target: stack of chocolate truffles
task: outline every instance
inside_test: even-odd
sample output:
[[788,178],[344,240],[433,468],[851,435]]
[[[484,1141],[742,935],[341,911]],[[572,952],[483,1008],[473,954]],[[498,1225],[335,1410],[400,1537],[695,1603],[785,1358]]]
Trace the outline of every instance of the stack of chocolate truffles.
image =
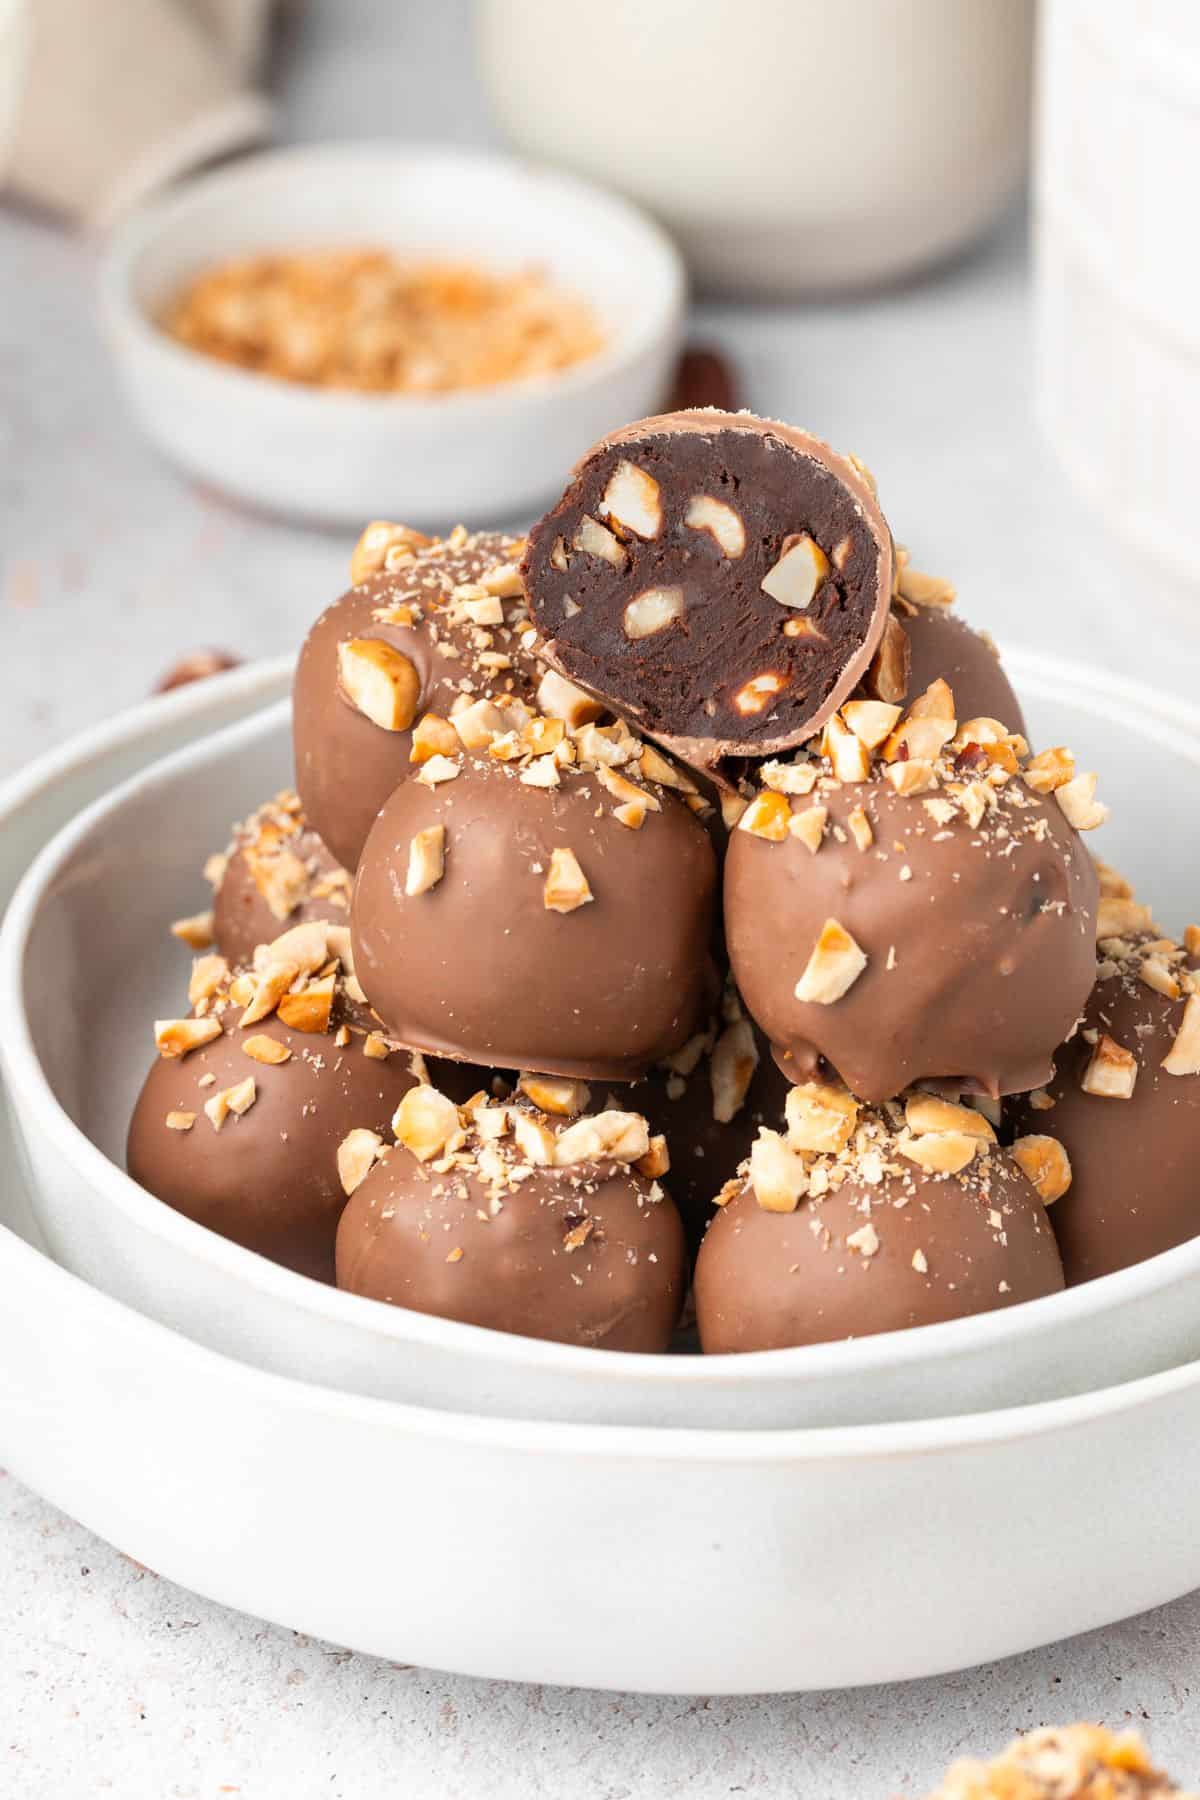
[[155,1023],[156,1054],[129,1128],[129,1172],[163,1202],[252,1250],[360,1295],[479,1326],[586,1346],[659,1353],[697,1338],[705,1353],[774,1349],[911,1327],[1032,1300],[1167,1249],[1200,1231],[1191,1172],[1200,1142],[1200,930],[1169,939],[1122,878],[1089,855],[1081,835],[1105,821],[1095,781],[1064,746],[1034,746],[993,644],[956,616],[952,586],[916,570],[893,540],[867,467],[795,427],[703,408],[639,421],[595,445],[527,539],[459,527],[442,539],[378,521],[358,541],[349,587],[306,635],[294,683],[295,789],[262,802],[207,865],[213,906],[171,927],[196,954],[180,1013]]

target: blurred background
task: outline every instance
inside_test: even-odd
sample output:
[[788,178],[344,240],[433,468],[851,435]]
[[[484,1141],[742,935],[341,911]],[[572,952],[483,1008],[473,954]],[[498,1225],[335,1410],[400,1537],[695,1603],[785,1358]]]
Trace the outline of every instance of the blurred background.
[[[960,611],[1007,646],[1098,664],[1187,697],[1199,671],[1200,517],[1191,497],[1200,469],[1200,9],[1182,0],[801,0],[613,0],[601,10],[577,0],[287,0],[0,0],[0,634],[11,683],[0,721],[0,773],[9,771],[90,721],[142,698],[197,650],[245,660],[292,651],[317,610],[344,588],[356,528],[376,513],[418,526],[515,524],[535,516],[598,431],[669,400],[727,399],[802,424],[869,463],[897,538],[958,588]],[[230,258],[341,245],[503,269],[535,265],[597,313],[604,345],[590,363],[469,393],[356,393],[236,369],[168,336],[161,312],[183,282]],[[270,145],[313,147],[259,179],[252,161]],[[594,192],[560,184],[570,176],[636,202],[649,223]],[[673,245],[683,253],[691,297],[681,313]],[[501,161],[516,154],[557,171],[552,181]],[[682,343],[716,353],[688,364],[677,386]],[[314,148],[371,143],[367,161]]]

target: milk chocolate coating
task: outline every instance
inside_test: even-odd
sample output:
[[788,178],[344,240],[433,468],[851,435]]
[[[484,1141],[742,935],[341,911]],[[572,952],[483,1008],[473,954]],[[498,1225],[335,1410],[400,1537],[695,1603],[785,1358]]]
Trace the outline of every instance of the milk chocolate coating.
[[[213,892],[214,938],[219,951],[234,964],[249,962],[257,945],[270,942],[294,925],[314,919],[343,926],[349,923],[350,878],[300,813],[291,820],[292,830],[278,835],[278,821],[288,816],[270,802],[236,827],[224,870]],[[286,905],[295,895],[295,905]]]
[[917,698],[938,678],[945,679],[953,691],[958,718],[963,721],[981,717],[997,719],[1009,730],[1025,735],[1024,713],[993,644],[949,608],[922,606],[900,616],[910,647],[909,697]]
[[[380,814],[363,852],[351,907],[356,973],[371,1004],[395,1040],[438,1056],[463,1058],[489,1066],[630,1081],[677,1048],[691,1035],[706,999],[715,876],[715,857],[705,829],[671,793],[661,791],[661,813],[650,812],[639,831],[620,824],[595,774],[564,772],[558,789],[533,788],[502,763],[468,757],[458,778],[432,788],[409,780],[396,789]],[[542,893],[555,848],[573,851],[595,898],[567,914],[547,909]],[[412,898],[404,894],[411,839],[435,824],[445,827],[445,872],[435,887]]]
[[[544,639],[544,657],[572,679],[603,697],[686,762],[718,775],[729,758],[767,755],[800,743],[827,719],[864,674],[886,623],[892,579],[892,540],[870,486],[855,467],[805,432],[746,414],[703,409],[645,419],[602,440],[578,465],[565,495],[532,531],[523,567],[528,597]],[[603,500],[613,472],[627,460],[658,484],[661,527],[651,539],[623,531],[624,566],[575,546],[584,517],[610,525]],[[760,584],[780,559],[786,538],[808,532],[831,563],[807,610],[779,603]],[[683,597],[681,617],[652,635],[631,639],[625,631],[625,609],[636,596],[651,588],[679,589]],[[710,532],[684,523],[690,500],[707,495],[734,509],[745,530],[742,554],[727,555]],[[747,683],[774,674],[782,686],[769,700],[746,695]]]
[[[1172,1047],[1184,1006],[1152,990],[1128,966],[1098,982],[1086,1006],[1082,1030],[1059,1050],[1047,1091],[1054,1104],[1046,1110],[1021,1097],[1010,1114],[1014,1134],[1045,1134],[1059,1139],[1067,1150],[1073,1174],[1069,1190],[1051,1206],[1049,1215],[1060,1245],[1068,1285],[1075,1285],[1141,1261],[1200,1234],[1200,1076],[1171,1076],[1159,1066]],[[1138,1068],[1132,1097],[1121,1099],[1086,1093],[1079,1084],[1093,1052],[1084,1031],[1102,1032],[1136,1056]]]
[[[629,1168],[610,1163],[563,1170],[538,1168],[489,1213],[489,1190],[474,1172],[434,1173],[400,1146],[372,1169],[346,1206],[337,1234],[337,1283],[343,1289],[421,1312],[514,1334],[618,1351],[664,1352],[668,1347],[686,1292],[686,1256],[680,1216],[665,1192],[652,1199],[653,1183]],[[566,1241],[588,1219],[592,1224],[585,1241],[572,1250]]]
[[[477,640],[478,627],[447,622],[449,594],[460,584],[474,583],[508,557],[513,539],[485,532],[454,548],[449,540],[428,547],[390,573],[379,574],[346,593],[320,616],[304,641],[295,675],[293,726],[297,788],[309,821],[339,863],[353,872],[373,821],[393,789],[415,772],[410,760],[412,730],[387,731],[357,710],[339,686],[338,646],[355,638],[378,639],[406,655],[418,673],[421,687],[414,722],[431,710],[447,718],[466,681],[472,685],[469,698],[482,698],[487,692],[533,694],[540,673],[510,628],[492,628],[487,645]],[[404,605],[420,608],[422,615],[411,625],[389,623],[375,616],[379,611]],[[506,671],[479,665],[479,654],[509,655],[514,665]],[[505,600],[505,611],[512,614],[516,603]]]
[[[855,1176],[820,1200],[803,1201],[794,1213],[764,1211],[748,1188],[717,1212],[704,1239],[695,1270],[694,1293],[701,1344],[707,1354],[783,1348],[860,1337],[977,1314],[1059,1291],[1063,1285],[1062,1267],[1045,1211],[1025,1176],[1006,1155],[997,1151],[955,1176],[930,1176],[917,1169],[871,1187]],[[868,1258],[846,1244],[847,1237],[862,1230],[867,1216],[876,1229],[879,1248]],[[924,1273],[913,1263],[918,1251],[927,1266]]]
[[[337,1170],[337,1147],[352,1128],[365,1127],[390,1137],[390,1120],[403,1094],[415,1084],[406,1055],[394,1052],[384,1062],[364,1055],[361,1034],[340,1050],[329,1036],[290,1030],[274,1015],[242,1031],[236,1009],[226,1014],[223,1035],[180,1059],[157,1058],[149,1071],[133,1113],[126,1147],[129,1175],[160,1200],[200,1224],[299,1273],[332,1282],[335,1232],[346,1199]],[[217,1132],[202,1108],[212,1095],[249,1077],[254,1077],[258,1097],[242,1116],[230,1115]],[[266,1035],[291,1051],[290,1060],[278,1065],[261,1064],[244,1054],[243,1043],[254,1035]],[[186,1132],[167,1128],[166,1115],[172,1112],[194,1112],[195,1122]],[[210,1075],[216,1081],[201,1087],[201,1078]]]
[[[746,1008],[766,1033],[793,1079],[806,1079],[823,1055],[858,1097],[877,1102],[924,1078],[962,1078],[991,1095],[1027,1090],[1048,1078],[1054,1050],[1077,1019],[1094,979],[1094,930],[1098,888],[1094,865],[1054,800],[1042,801],[1015,778],[1000,809],[977,831],[959,813],[945,826],[930,816],[923,795],[898,796],[877,770],[871,780],[812,794],[829,812],[830,831],[815,856],[793,835],[777,844],[734,830],[725,866],[725,917],[730,960]],[[842,998],[828,1004],[797,1000],[795,992],[826,919],[837,919],[867,956],[867,965]],[[861,805],[871,824],[875,845],[861,853],[847,831],[847,815]]]

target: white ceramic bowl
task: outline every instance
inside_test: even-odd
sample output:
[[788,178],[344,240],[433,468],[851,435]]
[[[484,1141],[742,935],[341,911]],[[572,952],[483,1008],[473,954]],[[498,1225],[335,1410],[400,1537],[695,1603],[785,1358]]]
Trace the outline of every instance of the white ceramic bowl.
[[[0,1457],[12,1472],[144,1564],[228,1605],[383,1656],[497,1677],[672,1692],[763,1692],[913,1678],[1023,1650],[1169,1600],[1200,1580],[1192,1498],[1200,1472],[1200,1364],[1116,1389],[986,1417],[812,1432],[676,1432],[484,1419],[363,1399],[269,1375],[189,1342],[61,1270],[44,1252],[4,1106],[0,1108]],[[286,670],[276,665],[220,678],[143,707],[47,759],[0,794],[0,903],[67,807],[80,805],[205,721],[217,723],[286,687]]]
[[[149,1020],[176,1005],[187,963],[164,923],[201,902],[197,868],[226,835],[229,818],[282,785],[290,769],[285,703],[155,764],[86,810],[52,840],[24,877],[0,939],[0,1036],[41,1226],[56,1257],[89,1281],[199,1341],[267,1369],[357,1393],[473,1412],[618,1424],[746,1428],[849,1424],[945,1415],[1085,1391],[1200,1356],[1200,1240],[1067,1294],[973,1319],[847,1343],[739,1357],[675,1358],[618,1355],[499,1335],[333,1291],[271,1265],[162,1206],[125,1177],[120,1164],[129,1109],[151,1054]],[[1015,655],[1009,659],[1039,741],[1070,741],[1088,765],[1100,767],[1117,820],[1101,837],[1100,850],[1135,871],[1167,922],[1182,923],[1196,888],[1196,869],[1175,853],[1177,784],[1139,782],[1145,757],[1172,758],[1183,782],[1200,761],[1200,712],[1116,680]],[[284,689],[278,668],[261,677],[263,698]],[[99,754],[95,734],[84,745],[89,763]]]
[[934,1674],[1027,1649],[1170,1600],[1200,1582],[1194,1496],[1200,1477],[1200,1364],[1111,1390],[1008,1412],[931,1422],[818,1431],[673,1431],[479,1418],[351,1396],[251,1369],[149,1321],[61,1269],[17,1233],[34,1234],[0,1108],[0,1455],[9,1471],[143,1564],[219,1601],[301,1631],[395,1660],[492,1677],[660,1692],[745,1693],[845,1686]]
[[[562,474],[593,440],[620,423],[657,410],[667,394],[680,339],[685,289],[681,260],[666,235],[628,203],[580,180],[526,162],[431,147],[349,145],[272,151],[195,179],[119,227],[106,250],[101,279],[102,316],[136,410],[150,439],[173,460],[212,485],[273,511],[356,526],[378,515],[426,526],[507,520],[535,509],[561,488]],[[559,375],[527,379],[483,390],[421,398],[312,389],[242,371],[181,347],[157,328],[152,317],[186,277],[227,258],[259,251],[340,245],[379,245],[401,254],[444,256],[504,269],[535,265],[591,302],[610,339],[600,354]]]

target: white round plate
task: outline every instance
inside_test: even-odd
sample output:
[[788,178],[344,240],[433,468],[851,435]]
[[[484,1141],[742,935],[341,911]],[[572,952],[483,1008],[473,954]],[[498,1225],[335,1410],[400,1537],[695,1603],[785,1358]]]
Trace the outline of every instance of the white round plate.
[[[225,842],[230,816],[247,810],[290,778],[286,702],[172,755],[104,796],[58,833],[25,875],[0,938],[0,1040],[32,1176],[33,1207],[55,1257],[94,1285],[198,1341],[261,1368],[357,1394],[474,1413],[619,1425],[749,1429],[844,1425],[936,1417],[1084,1392],[1200,1357],[1200,1238],[1135,1268],[1036,1303],[953,1323],[846,1343],[738,1357],[687,1358],[621,1355],[496,1334],[337,1292],[276,1267],[158,1204],[120,1168],[128,1113],[152,1053],[148,1022],[177,1006],[187,960],[164,926],[204,902],[197,871],[208,853]],[[1099,851],[1133,872],[1168,924],[1184,921],[1196,874],[1179,852],[1176,783],[1142,781],[1146,761],[1178,767],[1181,782],[1200,762],[1200,712],[1090,671],[1010,657],[1037,742],[1071,742],[1087,767],[1098,767],[1115,822],[1099,835]],[[265,692],[279,691],[279,671],[267,671]]]
[[[118,226],[107,248],[100,280],[103,321],[136,410],[150,439],[173,460],[215,487],[273,511],[359,527],[378,515],[420,526],[516,517],[551,499],[583,448],[621,422],[658,411],[670,385],[682,329],[685,283],[681,260],[667,236],[633,205],[593,185],[528,162],[437,147],[349,144],[269,151],[196,178]],[[591,303],[608,340],[599,354],[559,374],[426,397],[320,389],[260,376],[184,348],[157,328],[153,318],[188,277],[225,260],[260,252],[342,246],[387,248],[400,256],[468,261],[499,270],[535,267]]]

